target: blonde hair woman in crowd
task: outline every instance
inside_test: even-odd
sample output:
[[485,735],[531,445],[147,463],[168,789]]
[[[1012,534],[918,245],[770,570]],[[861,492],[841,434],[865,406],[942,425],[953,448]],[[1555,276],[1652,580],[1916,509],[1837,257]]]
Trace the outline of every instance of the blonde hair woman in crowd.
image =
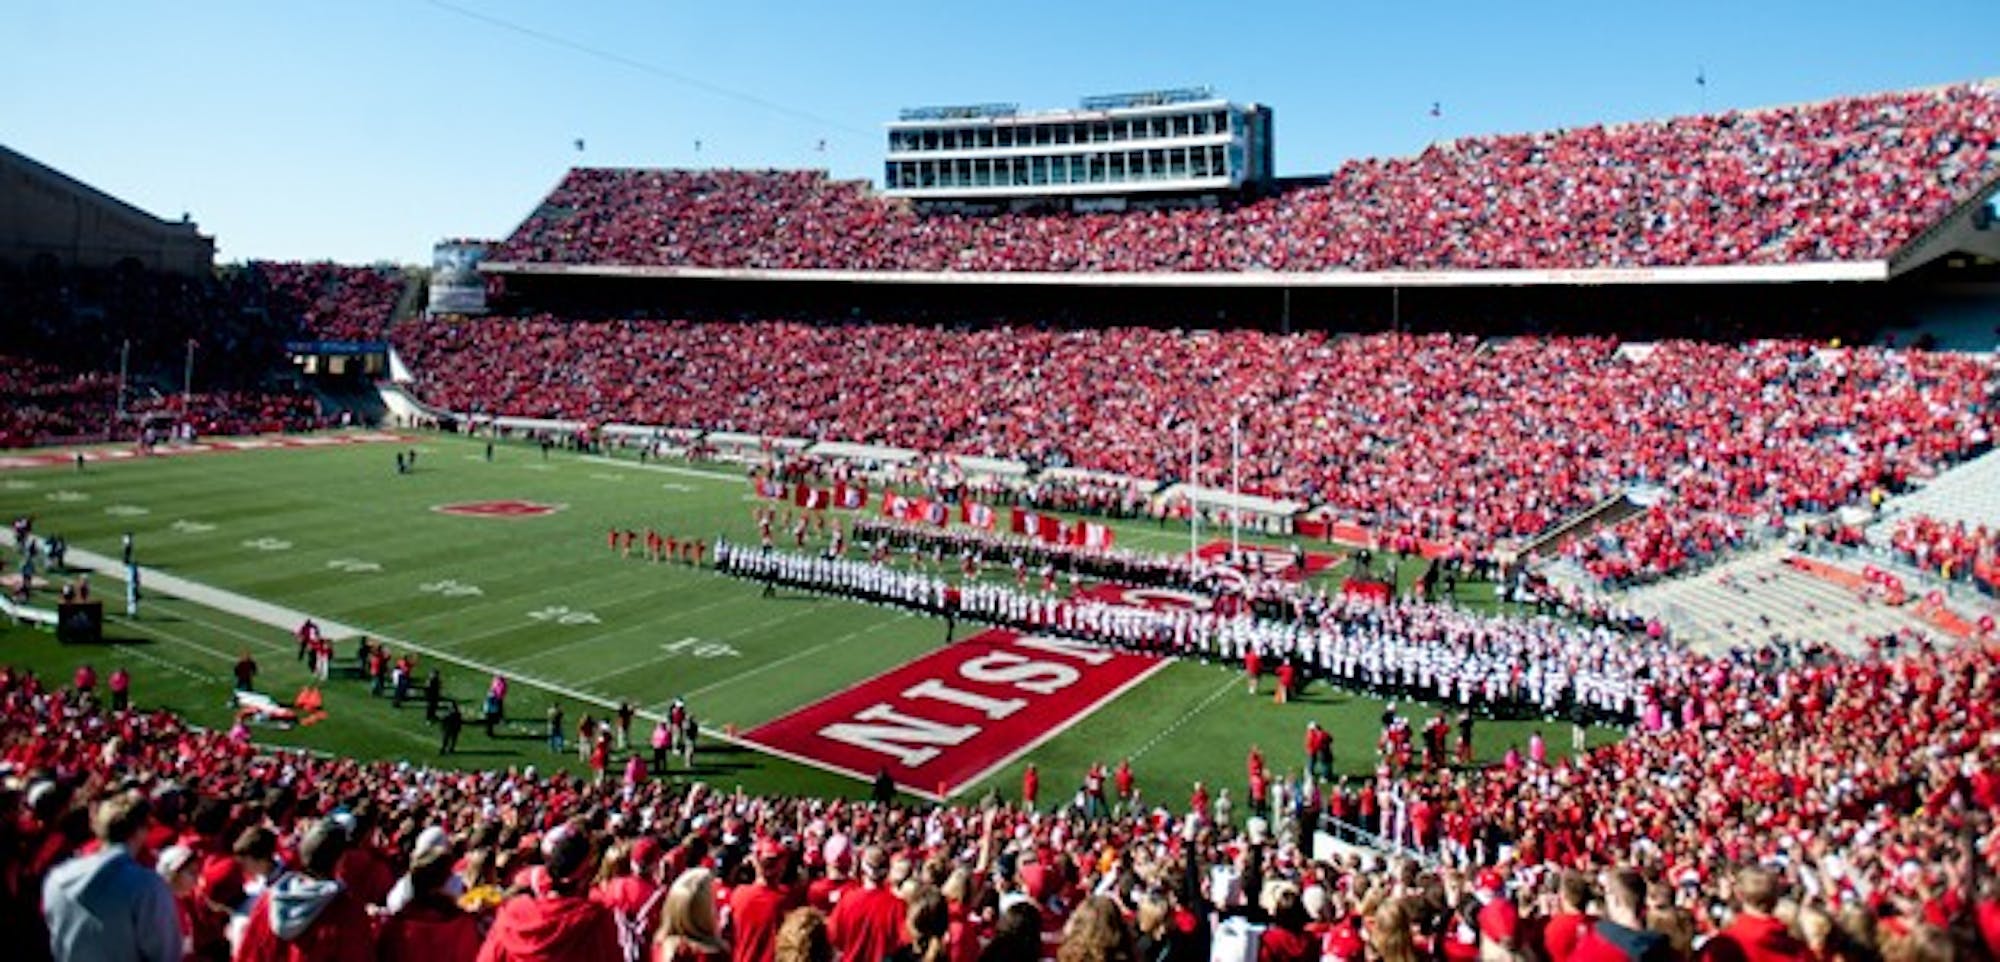
[[654,943],[653,962],[728,962],[730,955],[728,944],[721,936],[714,896],[714,874],[703,867],[684,871],[674,882],[665,898],[660,927]]

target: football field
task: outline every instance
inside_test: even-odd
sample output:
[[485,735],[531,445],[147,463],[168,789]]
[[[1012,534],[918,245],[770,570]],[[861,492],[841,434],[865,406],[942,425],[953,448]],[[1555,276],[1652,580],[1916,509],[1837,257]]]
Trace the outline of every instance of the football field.
[[[309,679],[289,631],[293,614],[370,635],[442,672],[446,691],[473,718],[493,671],[512,680],[505,724],[493,739],[469,723],[456,755],[442,757],[419,698],[397,708],[351,673],[353,642],[339,643],[336,674],[323,690],[328,718],[310,727],[255,730],[259,741],[355,755],[467,766],[580,766],[573,750],[558,754],[544,742],[546,708],[561,704],[573,743],[575,721],[627,700],[643,714],[633,733],[636,750],[672,699],[684,698],[709,734],[692,769],[666,774],[749,791],[865,795],[863,777],[886,765],[916,794],[978,795],[990,787],[1014,796],[1025,763],[1040,767],[1044,805],[1070,794],[1089,764],[1129,758],[1147,797],[1178,806],[1196,778],[1242,791],[1244,752],[1257,743],[1279,773],[1301,768],[1300,734],[1311,719],[1332,730],[1342,772],[1372,772],[1379,702],[1318,684],[1287,706],[1248,693],[1234,668],[1079,651],[961,625],[949,649],[944,622],[887,608],[787,591],[765,598],[761,586],[681,563],[657,563],[607,547],[609,529],[655,530],[676,538],[754,540],[756,499],[739,468],[720,465],[645,464],[502,444],[488,462],[483,441],[415,433],[397,441],[333,435],[328,442],[148,458],[0,469],[0,512],[33,516],[38,536],[63,535],[75,549],[116,560],[126,531],[149,578],[139,619],[123,618],[123,584],[105,573],[92,576],[94,595],[107,601],[106,645],[61,647],[46,631],[8,627],[0,638],[0,662],[29,666],[62,683],[86,660],[102,675],[122,664],[135,675],[134,701],[179,710],[201,724],[227,725],[231,667],[246,652],[260,664],[258,688],[285,702]],[[934,677],[1006,670],[1058,679],[1002,704],[941,687]],[[1186,528],[1115,524],[1121,547],[1187,551]],[[1484,761],[1527,739],[1533,723],[1481,721],[1476,751]],[[912,737],[901,698],[952,704],[951,724]],[[397,474],[394,452],[416,450],[415,472]],[[1566,724],[1547,730],[1551,746],[1568,745]],[[826,750],[811,743],[831,728],[840,744]],[[1485,586],[1470,586],[1474,604],[1492,604]],[[1402,706],[1420,724],[1428,708]],[[19,564],[8,542],[7,572]]]

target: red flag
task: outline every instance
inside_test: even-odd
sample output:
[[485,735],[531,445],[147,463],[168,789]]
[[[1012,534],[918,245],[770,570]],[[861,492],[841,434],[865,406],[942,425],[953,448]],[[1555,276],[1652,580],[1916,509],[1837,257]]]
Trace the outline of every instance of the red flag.
[[865,487],[840,483],[835,486],[833,498],[834,504],[842,509],[857,510],[865,508],[868,498],[868,493]]
[[759,477],[755,482],[755,493],[760,497],[772,499],[783,499],[786,494],[785,486],[781,483],[764,477]]
[[831,492],[823,488],[814,488],[806,491],[802,501],[802,506],[809,510],[825,510],[831,503]]
[[1115,541],[1115,532],[1106,525],[1087,522],[1081,525],[1081,542],[1083,546],[1095,549],[1104,550],[1110,549]]
[[794,504],[800,507],[807,507],[811,489],[803,483],[794,487],[792,494],[792,500]]
[[961,513],[961,520],[968,525],[990,531],[996,527],[996,518],[993,509],[989,506],[982,504],[970,502],[963,502]]
[[950,520],[947,506],[943,503],[926,501],[923,505],[923,516],[925,520],[936,526],[946,526]]
[[1031,516],[1034,526],[1033,534],[1036,539],[1045,543],[1060,544],[1063,540],[1063,524],[1060,518],[1039,514]]
[[882,501],[882,516],[900,520],[904,520],[909,509],[908,499],[899,493],[893,492],[885,492]]
[[1032,519],[1032,514],[1017,506],[1010,507],[1009,522],[1011,534],[1029,534],[1033,528]]

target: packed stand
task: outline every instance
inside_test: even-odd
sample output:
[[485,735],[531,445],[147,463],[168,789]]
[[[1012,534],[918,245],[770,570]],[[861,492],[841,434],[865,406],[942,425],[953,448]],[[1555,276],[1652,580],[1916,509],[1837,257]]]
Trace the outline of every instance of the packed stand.
[[1917,567],[1947,580],[1967,580],[1982,587],[1990,594],[2000,594],[2000,532],[1985,525],[1969,525],[1963,521],[1952,522],[1926,515],[1919,515],[1898,520],[1892,532],[1890,541],[1894,549]]
[[892,445],[927,452],[1021,459],[1037,467],[1075,467],[1167,482],[1186,477],[1190,439],[1199,431],[1200,484],[1228,484],[1231,419],[1243,418],[1243,491],[1333,507],[1336,519],[1364,526],[1382,541],[1418,537],[1477,554],[1504,540],[1528,537],[1635,484],[1664,486],[1664,505],[1577,549],[1604,580],[1669,570],[1790,513],[1827,511],[1879,487],[1893,489],[1989,444],[1996,421],[1996,367],[1966,355],[1866,348],[1824,351],[1799,341],[1722,345],[1669,341],[1635,353],[1606,338],[1520,338],[1490,343],[1459,336],[1275,334],[1252,331],[1188,332],[1135,328],[1056,330],[1003,326],[966,329],[899,325],[668,321],[571,322],[545,317],[409,324],[397,336],[428,402],[458,412],[625,422]]
[[401,271],[392,268],[347,266],[325,262],[305,263],[253,262],[250,267],[267,287],[267,308],[279,324],[295,329],[297,336],[308,341],[381,342],[406,285]]
[[1520,134],[1467,137],[1435,144],[1416,157],[1359,159],[1345,163],[1323,184],[1289,189],[1267,198],[1208,207],[1103,213],[920,213],[820,171],[574,169],[491,256],[496,261],[782,270],[1156,272],[1619,268],[1883,259],[1949,213],[2000,173],[2000,92],[1981,84],[1833,99],[1809,105]]
[[115,375],[100,373],[72,373],[33,359],[0,355],[0,448],[24,447],[55,440],[101,436],[109,427],[115,415],[117,386]]
[[[1077,806],[900,807],[843,800],[755,797],[644,778],[603,781],[511,770],[465,772],[269,750],[147,710],[104,711],[90,679],[56,690],[17,670],[0,671],[0,910],[15,958],[77,959],[600,960],[795,962],[980,959],[1002,962],[1228,958],[1271,962],[1514,959],[1596,962],[1993,959],[2000,946],[2000,895],[1996,895],[2000,669],[1990,651],[1971,649],[1864,662],[1829,659],[1781,669],[1715,660],[1680,700],[1649,716],[1624,742],[1560,760],[1534,749],[1481,772],[1425,761],[1359,781],[1303,778],[1251,751],[1248,811],[1199,782],[1184,804],[1141,803],[1129,766],[1119,768],[1116,809],[1094,768]],[[1314,852],[1310,838],[1330,818],[1361,822],[1422,854],[1421,862]],[[1252,950],[1241,949],[1244,922],[1263,926]],[[1408,746],[1384,735],[1385,756]]]
[[[266,376],[284,361],[282,345],[291,334],[261,311],[258,287],[238,271],[197,279],[130,269],[92,270],[0,267],[0,313],[9,326],[8,354],[0,359],[0,447],[21,447],[54,443],[133,439],[150,427],[164,437],[170,425],[175,433],[221,434],[298,429],[317,425],[317,407],[311,399],[268,387]],[[193,419],[180,419],[186,362],[192,350],[197,365]],[[126,419],[118,418],[121,361],[127,374]]]

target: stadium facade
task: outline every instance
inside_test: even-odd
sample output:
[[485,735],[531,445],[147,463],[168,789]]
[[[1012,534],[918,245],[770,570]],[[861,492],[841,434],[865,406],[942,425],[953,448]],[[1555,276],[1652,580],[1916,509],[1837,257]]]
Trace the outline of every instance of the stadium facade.
[[207,275],[213,269],[214,241],[184,216],[180,221],[166,221],[12,150],[0,146],[0,262],[26,266],[42,260],[63,267],[105,269],[127,262],[148,270],[193,277]]

